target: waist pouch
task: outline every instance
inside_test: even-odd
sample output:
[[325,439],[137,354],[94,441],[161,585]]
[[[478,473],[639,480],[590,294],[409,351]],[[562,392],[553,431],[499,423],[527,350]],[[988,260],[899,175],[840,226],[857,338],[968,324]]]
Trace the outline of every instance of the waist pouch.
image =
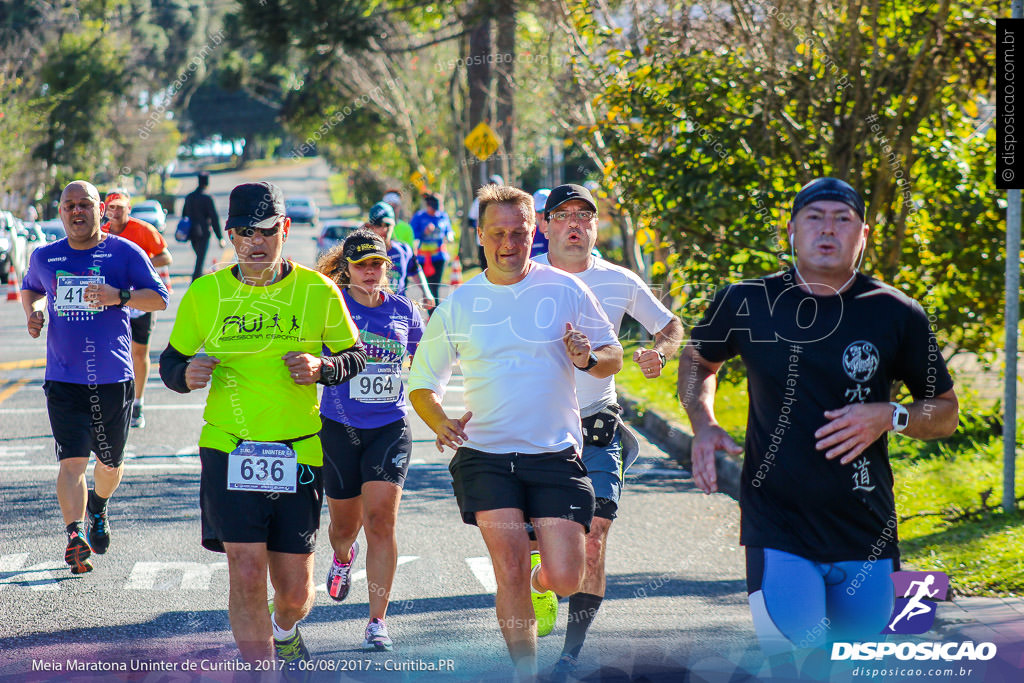
[[618,415],[622,412],[622,408],[616,404],[610,404],[598,412],[581,420],[584,445],[603,447],[609,445],[613,439],[618,425]]

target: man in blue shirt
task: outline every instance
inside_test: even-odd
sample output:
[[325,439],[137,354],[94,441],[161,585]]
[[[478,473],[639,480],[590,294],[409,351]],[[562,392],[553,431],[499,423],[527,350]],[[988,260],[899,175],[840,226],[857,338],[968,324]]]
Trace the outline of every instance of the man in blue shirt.
[[[389,203],[382,201],[371,207],[365,226],[380,236],[388,247],[388,256],[393,264],[388,274],[389,286],[394,293],[404,295],[414,301],[419,301],[428,312],[433,308],[435,301],[418,260],[414,255],[412,248],[403,242],[394,239],[395,215],[392,207]],[[419,297],[414,299],[409,288],[417,288]]]
[[[101,231],[100,220],[105,208],[94,185],[76,180],[63,189],[58,210],[68,237],[33,251],[21,294],[29,336],[39,338],[48,317],[51,332],[46,335],[47,358],[44,391],[58,459],[57,494],[68,538],[65,560],[75,575],[93,570],[89,555],[105,553],[110,542],[106,503],[120,483],[134,392],[134,379],[128,306],[149,313],[167,308],[168,292],[145,253],[131,241]],[[86,473],[91,451],[96,455],[93,490],[87,488]],[[90,521],[87,541],[82,528],[87,513]]]
[[454,234],[449,216],[441,207],[442,200],[440,194],[429,193],[424,196],[425,208],[417,212],[412,218],[410,222],[419,245],[417,256],[430,287],[431,294],[436,301],[440,301],[440,283],[448,257],[447,244],[454,241]]

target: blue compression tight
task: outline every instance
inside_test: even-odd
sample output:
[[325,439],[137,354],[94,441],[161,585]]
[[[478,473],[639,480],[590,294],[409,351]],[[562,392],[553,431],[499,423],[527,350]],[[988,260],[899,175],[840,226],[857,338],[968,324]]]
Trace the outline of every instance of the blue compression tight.
[[851,561],[823,563],[771,548],[746,547],[748,598],[757,635],[766,654],[780,653],[795,648],[816,648],[828,642],[860,640],[882,640],[881,632],[887,624],[894,606],[894,587],[890,579],[894,563],[892,559]]

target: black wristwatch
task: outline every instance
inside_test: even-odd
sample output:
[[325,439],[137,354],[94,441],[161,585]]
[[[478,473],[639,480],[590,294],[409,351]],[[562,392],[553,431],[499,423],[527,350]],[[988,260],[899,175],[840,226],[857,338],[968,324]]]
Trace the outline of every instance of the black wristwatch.
[[664,353],[656,349],[654,349],[658,355],[661,363],[661,367],[663,368],[665,367],[667,363],[667,359]]
[[120,300],[119,305],[123,307],[127,304],[132,295],[132,289],[120,289],[119,294]]
[[599,360],[595,353],[592,350],[589,355],[588,363],[585,367],[573,366],[584,372],[589,372],[592,368],[598,364]]
[[318,383],[328,386],[332,386],[338,384],[338,369],[334,364],[321,357],[320,376]]

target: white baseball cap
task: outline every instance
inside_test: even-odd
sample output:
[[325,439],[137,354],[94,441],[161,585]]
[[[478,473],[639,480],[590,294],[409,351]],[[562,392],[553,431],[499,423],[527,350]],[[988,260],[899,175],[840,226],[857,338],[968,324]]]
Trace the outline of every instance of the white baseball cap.
[[551,189],[544,188],[536,191],[533,195],[534,204],[535,208],[535,212],[543,212],[548,198],[551,192]]

